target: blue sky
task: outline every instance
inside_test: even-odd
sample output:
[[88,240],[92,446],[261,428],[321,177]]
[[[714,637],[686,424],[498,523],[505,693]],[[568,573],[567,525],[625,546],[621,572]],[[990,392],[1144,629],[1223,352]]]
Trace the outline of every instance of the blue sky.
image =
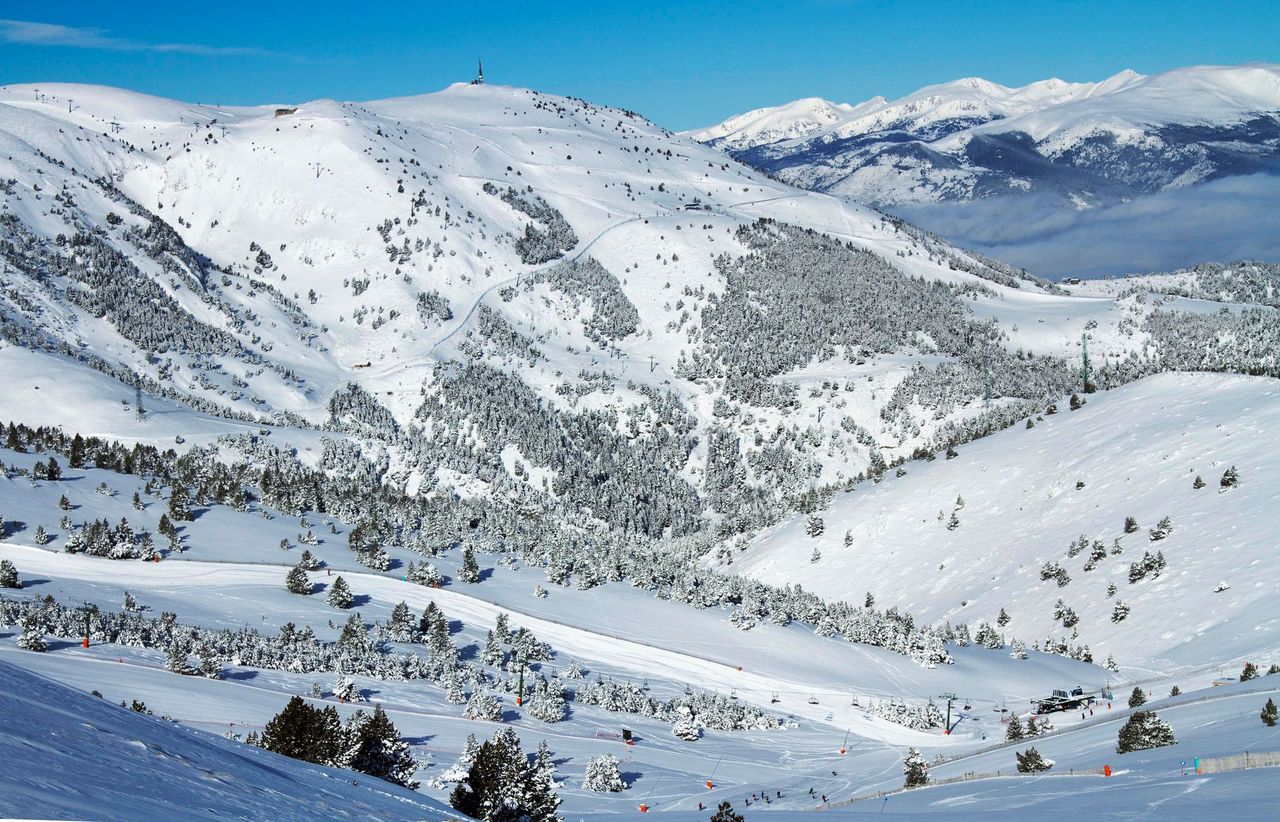
[[103,83],[194,101],[233,103],[291,102],[320,97],[364,99],[428,92],[471,77],[477,57],[484,57],[487,79],[634,109],[675,130],[711,124],[735,113],[811,95],[852,103],[877,94],[895,97],[927,84],[975,75],[1013,86],[1052,76],[1072,81],[1097,80],[1129,67],[1144,74],[1199,63],[1280,62],[1280,1],[1110,0],[1106,2],[870,2],[866,0],[796,0],[792,2],[481,2],[361,3],[316,1],[305,4],[208,0],[176,3],[6,1],[0,4],[0,83],[64,81]]

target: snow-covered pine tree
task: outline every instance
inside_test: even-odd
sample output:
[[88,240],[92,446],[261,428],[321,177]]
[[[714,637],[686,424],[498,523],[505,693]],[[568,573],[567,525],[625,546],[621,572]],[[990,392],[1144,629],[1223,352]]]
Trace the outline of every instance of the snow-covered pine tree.
[[335,698],[344,703],[363,702],[363,698],[351,677],[341,676],[335,686],[333,692]]
[[42,523],[37,528],[32,537],[32,541],[37,545],[45,545],[51,540]]
[[587,765],[582,786],[584,790],[600,793],[621,792],[626,788],[619,771],[617,758],[611,753],[606,753],[589,761]]
[[1171,727],[1151,711],[1135,711],[1119,732],[1116,752],[1120,754],[1177,744]]
[[526,704],[526,712],[533,718],[543,722],[552,723],[562,721],[566,715],[566,706],[564,688],[559,678],[554,678],[548,682],[538,681],[533,695]]
[[1242,670],[1240,677],[1241,682],[1249,681],[1258,677],[1259,675],[1259,671],[1257,665],[1252,662],[1246,662]]
[[342,577],[338,575],[330,586],[326,598],[329,605],[336,608],[343,609],[351,607],[353,600],[353,596],[348,585]]
[[480,579],[480,570],[473,551],[470,546],[464,546],[462,561],[459,567],[458,576],[459,580],[464,583],[477,583]]
[[693,742],[698,740],[702,734],[701,727],[693,717],[686,715],[677,720],[672,729],[673,734],[678,738],[687,742]]
[[412,755],[409,744],[400,738],[399,732],[379,704],[371,717],[357,721],[360,711],[348,721],[348,749],[351,750],[349,767],[357,771],[415,790],[419,783],[412,778],[419,765]]
[[300,564],[290,569],[286,576],[286,589],[291,593],[299,595],[306,595],[311,593],[312,585],[308,577],[306,572]]
[[1037,773],[1048,771],[1054,764],[1053,760],[1045,760],[1035,747],[1030,747],[1024,752],[1015,751],[1016,766],[1019,773]]
[[928,781],[927,771],[929,767],[916,747],[910,747],[903,763],[903,771],[905,778],[904,787],[911,788],[926,785]]
[[319,570],[322,564],[309,550],[304,549],[298,561],[297,566],[305,571],[314,571]]
[[202,642],[197,645],[195,651],[199,664],[199,673],[207,678],[219,679],[221,672],[217,654],[211,645]]
[[1275,727],[1280,719],[1280,714],[1273,699],[1269,697],[1260,714],[1261,720],[1266,727]]
[[806,524],[806,535],[812,538],[816,538],[824,533],[825,527],[825,523],[823,518],[811,513],[807,519]]
[[1024,731],[1022,723],[1018,716],[1015,713],[1011,718],[1006,728],[1005,740],[1010,742],[1017,741],[1021,741],[1024,737]]
[[408,581],[427,587],[439,587],[443,581],[443,577],[439,571],[432,563],[425,561],[417,565],[411,563],[407,574]]
[[556,767],[546,739],[540,741],[528,773],[529,786],[527,814],[531,822],[560,822],[558,811],[562,801],[557,792],[559,786],[555,779]]
[[734,811],[732,805],[729,801],[722,801],[711,818],[709,822],[745,822],[744,816]]
[[499,701],[483,687],[477,687],[470,696],[463,714],[465,719],[496,722],[501,720],[502,709]]
[[39,620],[35,613],[29,611],[20,619],[20,634],[17,640],[17,647],[36,652],[46,652],[47,648]]
[[14,564],[9,559],[0,559],[0,588],[17,589],[22,587]]
[[188,662],[188,650],[175,641],[169,646],[166,657],[165,666],[168,671],[179,674],[188,674],[192,673],[192,669]]
[[1140,706],[1146,703],[1147,699],[1145,692],[1139,686],[1135,686],[1128,700],[1128,707],[1135,708]]
[[171,522],[187,522],[192,520],[192,516],[188,491],[185,486],[176,483],[172,486],[167,515]]

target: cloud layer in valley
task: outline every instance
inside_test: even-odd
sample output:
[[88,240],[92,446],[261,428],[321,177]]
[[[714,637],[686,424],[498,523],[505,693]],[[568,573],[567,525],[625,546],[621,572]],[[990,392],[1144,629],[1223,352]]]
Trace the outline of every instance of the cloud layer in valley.
[[1190,188],[1162,192],[1125,202],[1077,210],[1058,198],[1033,195],[1003,197],[964,203],[942,203],[898,207],[895,213],[954,242],[1048,277],[1104,275],[1110,273],[1140,273],[1171,270],[1201,262],[1255,259],[1280,262],[1280,176],[1254,175],[1220,179]]

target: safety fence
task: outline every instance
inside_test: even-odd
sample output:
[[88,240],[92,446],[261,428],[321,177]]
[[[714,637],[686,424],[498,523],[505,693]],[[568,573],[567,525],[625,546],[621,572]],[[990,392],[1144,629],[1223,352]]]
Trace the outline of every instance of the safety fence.
[[1280,752],[1247,752],[1220,757],[1203,759],[1199,760],[1199,774],[1242,770],[1263,767],[1273,767],[1280,766]]
[[[968,772],[955,776],[937,779],[930,778],[927,784],[919,787],[931,787],[977,780],[1012,777],[1035,777],[1048,778],[1082,776],[1105,776],[1105,771],[1103,767],[1088,769],[1070,769],[1058,772],[1020,772],[1016,770],[1001,770],[986,772]],[[850,805],[858,802],[884,798],[904,793],[917,788],[899,788],[899,789],[879,791],[828,803],[814,810],[827,810]]]

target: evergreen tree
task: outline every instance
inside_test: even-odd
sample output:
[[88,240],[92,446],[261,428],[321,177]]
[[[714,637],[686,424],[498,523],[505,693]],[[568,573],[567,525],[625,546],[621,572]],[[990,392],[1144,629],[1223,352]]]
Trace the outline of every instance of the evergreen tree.
[[1260,715],[1262,722],[1269,727],[1275,727],[1280,716],[1277,711],[1277,706],[1272,698],[1269,697]]
[[1182,692],[1179,686],[1173,685],[1170,691],[1170,697],[1175,697],[1181,695]]
[[21,632],[17,641],[17,647],[36,652],[46,652],[47,648],[39,620],[34,613],[27,613],[20,621]]
[[357,702],[364,701],[353,680],[349,677],[344,676],[340,678],[334,689],[334,697],[344,703]]
[[822,535],[825,529],[824,519],[816,515],[810,514],[806,523],[806,534],[811,538],[815,538]]
[[186,522],[192,520],[188,490],[184,486],[175,483],[172,488],[167,515],[170,522]]
[[1007,626],[1011,620],[1011,618],[1007,613],[1004,608],[1001,608],[996,622],[999,627],[1003,628]]
[[14,564],[9,559],[0,559],[0,588],[18,589],[22,587]]
[[1201,476],[1197,475],[1193,482],[1193,489],[1197,490],[1203,488],[1206,484]]
[[309,550],[304,549],[297,564],[299,568],[305,571],[314,571],[319,570],[322,564]]
[[183,674],[191,673],[191,668],[188,662],[188,651],[175,641],[169,647],[167,652],[165,666],[167,670],[174,673]]
[[600,793],[621,792],[626,788],[619,771],[617,758],[611,753],[606,753],[593,759],[588,762],[582,787],[586,790]]
[[36,545],[45,545],[51,540],[42,524],[40,524],[33,535],[32,540]]
[[1049,770],[1054,763],[1050,760],[1045,760],[1034,747],[1030,747],[1024,752],[1015,752],[1017,771],[1023,773],[1037,773]]
[[745,818],[733,810],[732,805],[729,801],[722,801],[711,818],[709,822],[745,822]]
[[353,600],[353,596],[348,585],[342,577],[338,575],[330,586],[326,599],[329,605],[336,608],[345,609],[351,607]]
[[1155,748],[1176,744],[1176,740],[1170,727],[1153,712],[1147,711],[1135,711],[1119,732],[1116,751],[1121,754],[1133,751]]
[[1237,469],[1232,465],[1222,476],[1220,480],[1220,486],[1221,490],[1226,490],[1238,485],[1239,479]]
[[1251,662],[1246,662],[1240,676],[1240,681],[1242,682],[1249,681],[1258,677],[1259,673],[1257,665]]
[[62,473],[61,467],[55,458],[50,456],[46,464],[45,469],[46,479],[52,481],[57,481],[61,479]]
[[531,822],[559,822],[558,810],[562,801],[557,792],[558,786],[555,778],[556,767],[546,740],[540,740],[532,765],[529,770],[528,806],[527,813]]
[[85,468],[85,444],[81,435],[77,433],[73,437],[69,453],[69,463],[72,468],[81,469]]
[[916,747],[910,747],[903,764],[903,770],[905,778],[904,787],[911,788],[926,785],[928,781],[927,771],[929,767]]
[[1014,713],[1006,729],[1006,733],[1005,740],[1009,742],[1020,741],[1024,738],[1024,732],[1022,724],[1018,716]]
[[413,757],[408,744],[400,736],[394,725],[380,706],[375,706],[374,715],[358,720],[354,715],[350,721],[348,746],[351,750],[349,768],[415,790],[419,785],[412,778],[419,766]]
[[465,776],[450,795],[449,802],[454,808],[471,817],[489,822],[519,822],[523,819],[539,819],[550,822],[557,819],[554,808],[558,803],[547,782],[546,774],[536,772],[537,763],[531,768],[520,746],[519,738],[511,728],[502,728],[476,750]]
[[286,588],[291,593],[301,595],[306,595],[311,593],[312,585],[305,570],[300,565],[294,567],[289,570],[286,576]]
[[480,570],[473,551],[469,545],[463,548],[463,557],[459,568],[458,575],[459,580],[464,583],[477,583],[480,579]]
[[697,721],[691,716],[682,716],[674,725],[672,729],[673,734],[680,739],[687,742],[693,742],[698,740],[702,734],[701,728]]
[[484,688],[478,687],[472,692],[463,715],[466,719],[496,722],[501,720],[501,705],[497,699]]
[[1128,707],[1135,708],[1140,706],[1146,703],[1147,699],[1145,692],[1139,687],[1135,686],[1128,700]]
[[260,746],[277,753],[297,759],[318,764],[332,764],[337,739],[325,739],[326,728],[321,716],[321,711],[309,705],[299,696],[293,696],[281,712],[268,721],[259,739]]
[[393,609],[387,624],[388,632],[392,641],[408,643],[416,641],[416,622],[406,602],[400,601]]
[[196,655],[199,661],[199,670],[201,674],[207,678],[216,679],[220,678],[220,667],[217,655],[213,648],[208,644],[202,643],[196,646]]

